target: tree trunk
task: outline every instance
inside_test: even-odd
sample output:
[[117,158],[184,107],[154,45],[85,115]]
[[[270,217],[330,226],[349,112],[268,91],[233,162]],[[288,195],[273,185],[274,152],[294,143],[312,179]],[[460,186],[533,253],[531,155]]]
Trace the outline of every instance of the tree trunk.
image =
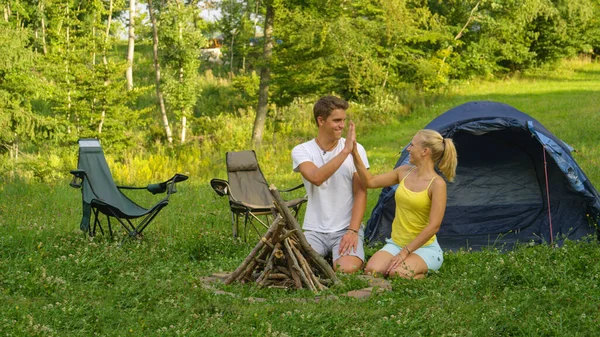
[[[92,62],[91,66],[95,71],[96,67],[96,24],[95,26],[96,18],[96,14],[95,12],[93,16],[92,33],[92,39],[93,43],[92,52]],[[98,92],[94,92],[94,95],[91,104],[91,115],[94,116],[96,112],[96,105]],[[102,122],[101,120],[100,125]]]
[[44,9],[45,11],[44,2],[40,0],[40,5],[41,25],[41,35],[43,54],[47,55],[46,33],[45,16]]
[[[34,31],[34,39],[36,42],[39,38],[38,30],[37,27]],[[38,45],[34,45],[33,50],[36,55],[38,53],[37,46]]]
[[[108,78],[108,72],[107,51],[106,51],[109,38],[111,24],[112,20],[113,8],[113,0],[109,0],[109,12],[105,34],[104,40],[103,51],[103,62],[105,74],[104,86],[107,87],[109,83]],[[98,128],[98,134],[101,134],[106,114],[106,92],[103,100],[102,109],[100,122]]]
[[273,46],[272,35],[273,31],[274,11],[272,1],[265,1],[266,9],[264,35],[263,60],[264,65],[261,71],[259,89],[259,100],[253,129],[252,142],[257,146],[261,144],[265,124],[268,106],[268,99],[270,76],[270,64]]
[[[70,135],[71,131],[71,126],[70,122],[71,118],[71,90],[69,74],[69,59],[70,39],[70,23],[67,23],[66,32],[66,43],[65,56],[66,54],[65,61],[65,76],[67,87],[67,119],[69,122],[67,131]],[[67,3],[66,10],[66,17],[69,18],[69,7]]]
[[135,10],[136,0],[129,0],[130,9],[129,10],[129,24],[128,43],[127,66],[126,74],[127,86],[127,90],[130,91],[133,89],[133,69],[134,53],[135,35],[134,30]]
[[233,73],[234,67],[233,69],[234,51],[234,47],[235,35],[237,32],[235,29],[234,30],[231,37],[230,57],[230,64],[229,68],[230,72],[230,79],[233,78]]
[[160,87],[160,66],[158,56],[158,31],[156,18],[153,11],[152,0],[148,0],[148,9],[152,24],[153,30],[153,56],[155,68],[156,92],[163,123],[168,143],[172,144],[173,140],[172,133],[169,123],[164,103],[164,99]]
[[8,3],[6,5],[5,3],[4,10],[4,18],[6,22],[9,22],[10,11],[10,7]]
[[183,144],[185,142],[186,136],[187,120],[186,116],[182,116],[181,125],[181,144]]
[[[92,27],[92,39],[93,43],[92,52],[92,66],[95,66],[96,64],[96,27],[94,24]],[[95,23],[96,18],[96,14],[92,17],[94,18],[93,20]]]
[[[187,111],[187,106],[182,109],[181,128],[180,142],[182,145],[185,141],[186,136],[187,118],[186,119]],[[179,86],[185,86],[184,79],[184,67],[182,62],[179,69]],[[181,17],[178,17],[178,31],[179,35],[178,37],[183,46],[183,28],[181,22]],[[178,10],[179,10],[181,14],[181,0],[176,0]]]

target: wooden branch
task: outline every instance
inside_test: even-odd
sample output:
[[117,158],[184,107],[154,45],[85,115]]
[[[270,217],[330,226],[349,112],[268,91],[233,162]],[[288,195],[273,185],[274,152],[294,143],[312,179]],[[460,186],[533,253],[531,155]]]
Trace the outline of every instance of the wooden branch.
[[316,293],[316,289],[308,279],[301,268],[296,264],[297,265],[293,265],[292,267],[297,274],[298,272],[298,274],[300,278],[307,288]]
[[[312,286],[313,287],[317,290],[323,290],[324,288],[316,279],[316,277],[313,272],[308,262],[300,251],[296,247],[292,246],[292,249],[295,254],[298,261],[308,279]],[[316,283],[314,282],[317,281]]]
[[257,278],[252,276],[253,272],[257,266],[259,264],[265,266],[266,266],[267,262],[265,259],[272,250],[269,246],[265,245],[264,247],[257,258],[252,261],[249,266],[244,272],[241,277],[238,278],[243,279],[247,279],[250,281],[254,280]]
[[259,259],[258,257],[255,257],[254,260],[257,264],[260,264],[265,265],[267,261],[263,259]]
[[267,264],[263,270],[256,279],[256,283],[260,284],[262,280],[266,278],[268,276],[272,269],[272,261],[273,255],[270,255],[270,259],[269,259]]
[[228,285],[238,278],[243,271],[245,271],[248,266],[253,260],[255,255],[261,250],[272,234],[275,229],[279,227],[279,223],[283,221],[283,217],[277,217],[273,222],[268,230],[251,252],[245,259],[239,267],[225,280],[224,284]]
[[[469,17],[467,21],[459,32],[454,38],[455,41],[459,40],[468,26],[473,20],[474,18],[474,14],[477,10],[481,2],[481,0],[477,2],[477,3],[472,9],[470,13]],[[447,57],[448,56],[444,56],[441,62],[439,70],[438,69],[438,74],[440,74],[443,66]],[[450,45],[445,49],[449,50],[453,47]]]
[[300,263],[300,265],[303,271],[306,276],[307,281],[309,282],[310,286],[309,288],[314,290],[312,291],[316,292],[318,290],[313,280],[313,277],[311,276],[312,272],[307,268],[306,264],[302,263]]
[[284,252],[286,259],[288,262],[288,267],[296,288],[301,290],[302,286],[302,282],[298,273],[292,268],[294,264],[295,265],[297,266],[297,262],[295,258],[291,249],[290,242],[289,244],[290,239],[286,239],[283,241],[284,245]]
[[474,14],[481,2],[481,0],[477,2],[477,3],[472,9],[469,16],[468,20],[459,32],[455,37],[454,40],[457,40],[461,38],[462,36],[462,35],[467,27],[471,22],[474,18]]
[[268,277],[268,279],[273,280],[286,280],[290,278],[285,274],[281,273],[280,273],[271,273]]
[[[269,257],[269,258],[265,267],[262,273],[256,280],[256,281],[259,285],[261,284],[264,279],[265,281],[267,277],[271,272],[273,268],[273,263],[276,256],[277,255],[273,252]],[[281,250],[281,245],[276,243],[274,251],[279,250]]]
[[[292,278],[292,274],[286,263],[286,266],[279,266],[281,265],[275,266],[276,270],[280,273],[282,273],[288,276],[288,278]],[[284,249],[284,253],[285,255],[285,251]],[[287,258],[286,256],[286,260],[287,262]]]
[[298,231],[295,229],[291,229],[293,230],[284,230],[284,231],[283,235],[278,239],[281,241],[282,241],[295,234]]
[[307,241],[298,222],[286,205],[279,192],[275,186],[271,184],[270,189],[272,195],[273,195],[275,204],[278,209],[280,214],[284,217],[289,229],[296,230],[297,234],[296,237],[297,237],[302,248],[320,268],[325,274],[335,284],[340,282],[335,273],[327,261],[314,250]]
[[[313,265],[316,268],[321,271],[321,275],[327,277],[324,279],[328,280],[326,285],[328,286],[331,285],[335,284],[334,280],[327,278],[328,271],[331,268],[328,263],[326,264],[327,270],[323,269],[323,265],[318,263],[317,261],[313,260],[313,257],[309,255],[310,256],[306,257],[307,261],[308,261],[309,265]],[[293,238],[290,238],[290,245],[296,249],[301,249],[300,243],[297,241],[293,240]],[[326,284],[325,283],[321,281],[322,284]]]
[[[293,274],[292,275],[296,274],[299,278],[308,288],[314,291],[310,283],[303,271],[300,267],[298,261],[295,256],[293,249],[289,244],[287,240],[283,242],[286,249],[286,257],[289,257],[290,261],[290,268]],[[294,277],[294,281],[297,285],[297,281]]]

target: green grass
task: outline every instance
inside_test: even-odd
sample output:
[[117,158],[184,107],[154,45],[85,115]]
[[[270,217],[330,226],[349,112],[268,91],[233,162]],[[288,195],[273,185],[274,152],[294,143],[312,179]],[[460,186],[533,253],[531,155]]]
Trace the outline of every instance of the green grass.
[[[211,176],[195,176],[180,185],[170,204],[147,229],[143,241],[126,241],[121,247],[119,238],[113,241],[102,235],[90,240],[77,229],[81,211],[80,191],[68,187],[67,180],[53,186],[12,180],[0,184],[0,336],[336,336],[341,335],[364,336],[422,335],[447,336],[594,336],[600,327],[598,301],[600,294],[600,248],[597,241],[567,242],[561,249],[544,246],[523,246],[508,252],[494,251],[446,253],[443,269],[421,281],[392,280],[393,290],[360,300],[343,296],[347,291],[366,287],[365,282],[355,276],[340,276],[344,284],[316,296],[309,292],[261,289],[248,285],[215,285],[212,289],[204,287],[200,277],[235,269],[254,245],[232,238],[226,199],[217,197],[207,183]],[[367,148],[373,172],[383,172],[393,167],[400,151],[416,131],[436,116],[456,105],[474,99],[494,100],[508,103],[531,115],[579,151],[575,156],[595,186],[600,187],[599,154],[600,65],[571,62],[560,72],[524,74],[519,79],[468,84],[388,125],[359,125],[359,140]],[[290,184],[289,143],[279,146],[277,153],[258,152],[269,179],[281,188]],[[158,199],[140,192],[131,196],[148,206]],[[368,214],[376,201],[379,191],[370,191]],[[225,165],[221,161],[213,163],[217,170]]]

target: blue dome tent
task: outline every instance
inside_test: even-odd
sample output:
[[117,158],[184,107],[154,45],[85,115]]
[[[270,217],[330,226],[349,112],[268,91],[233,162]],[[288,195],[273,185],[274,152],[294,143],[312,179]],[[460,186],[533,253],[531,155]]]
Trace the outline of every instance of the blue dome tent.
[[[455,182],[448,184],[448,198],[445,216],[437,236],[441,246],[444,250],[475,249],[490,246],[509,248],[518,242],[559,243],[566,238],[575,240],[591,234],[598,234],[596,224],[600,218],[600,195],[571,156],[572,148],[555,136],[537,121],[526,114],[506,104],[486,101],[476,101],[463,104],[448,111],[431,121],[425,128],[435,130],[454,140],[458,154],[458,166]],[[383,241],[390,236],[395,209],[394,195],[397,185],[383,189],[368,221],[365,236],[371,244]],[[406,148],[402,152],[396,167],[409,163]]]

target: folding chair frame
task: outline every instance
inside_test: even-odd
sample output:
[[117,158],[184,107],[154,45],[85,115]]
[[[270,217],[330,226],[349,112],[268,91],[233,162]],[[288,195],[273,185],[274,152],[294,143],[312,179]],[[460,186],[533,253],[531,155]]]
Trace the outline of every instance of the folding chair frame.
[[[275,217],[278,212],[274,205],[270,208],[260,207],[254,207],[236,199],[236,197],[231,193],[231,189],[228,182],[225,180],[216,178],[211,180],[211,186],[216,193],[220,196],[228,195],[230,207],[233,237],[238,237],[240,221],[240,217],[243,216],[244,241],[247,241],[247,228],[249,223],[260,238],[262,234],[254,224],[254,220],[258,221],[265,229],[268,229],[270,225],[270,217]],[[289,207],[293,210],[296,219],[302,207],[302,206],[306,201],[306,197],[302,201]],[[290,192],[305,186],[301,184],[289,189],[282,190],[279,192]],[[265,216],[265,220],[260,219],[259,216]]]
[[96,233],[96,227],[100,228],[100,232],[104,235],[104,231],[99,218],[99,213],[102,213],[106,215],[109,232],[110,236],[113,237],[113,233],[110,218],[113,217],[121,224],[130,237],[135,238],[141,237],[144,230],[156,216],[169,202],[161,203],[160,207],[155,207],[136,225],[128,218],[120,217],[114,212],[113,208],[107,207],[104,212],[98,207],[92,206],[92,211],[94,215],[94,222],[93,227],[89,225],[88,233],[92,238]]
[[[106,215],[107,219],[109,234],[113,238],[113,231],[110,217],[115,217],[131,238],[140,238],[145,229],[162,209],[168,205],[171,194],[176,193],[176,183],[188,180],[187,176],[181,174],[177,174],[165,181],[157,184],[153,184],[143,187],[123,186],[113,185],[120,191],[124,189],[147,190],[154,194],[166,192],[166,196],[152,207],[147,209],[136,204],[139,210],[144,211],[137,214],[127,214],[115,205],[110,204],[110,200],[105,200],[95,191],[86,171],[81,169],[69,171],[74,177],[70,184],[73,188],[81,188],[83,197],[84,193],[83,183],[88,179],[89,192],[91,192],[92,197],[90,202],[82,201],[83,213],[80,228],[90,236],[95,236],[97,228],[104,236],[104,231],[100,219],[100,213]],[[140,219],[137,224],[130,220],[133,219]],[[84,141],[98,141],[94,139],[84,139]],[[132,204],[136,203],[124,195]],[[93,215],[93,224],[90,226],[90,221]]]

